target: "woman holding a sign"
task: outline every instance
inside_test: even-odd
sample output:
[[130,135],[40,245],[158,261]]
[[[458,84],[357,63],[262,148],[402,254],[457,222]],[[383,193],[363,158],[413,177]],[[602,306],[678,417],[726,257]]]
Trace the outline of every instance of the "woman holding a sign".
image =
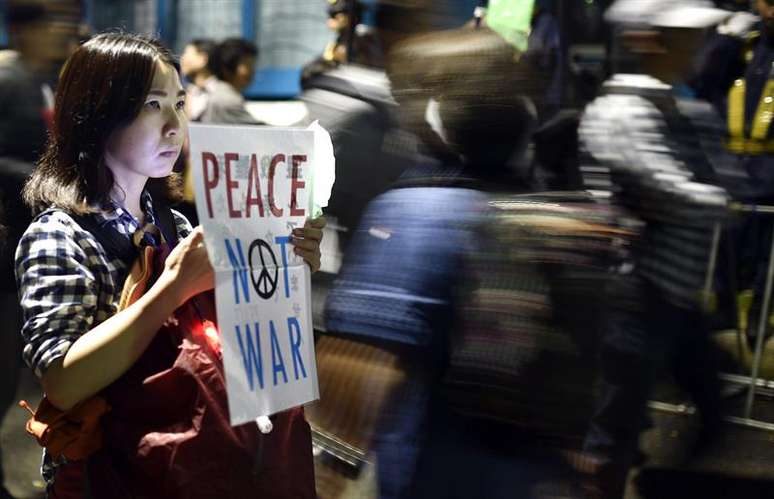
[[[224,382],[211,296],[213,274],[200,229],[193,229],[185,218],[167,206],[178,198],[174,168],[187,133],[184,93],[171,53],[155,41],[129,34],[103,34],[82,45],[64,65],[57,91],[54,126],[46,151],[23,194],[37,216],[23,236],[15,255],[23,315],[24,358],[40,379],[46,396],[26,428],[46,447],[43,470],[50,497],[262,497],[315,497],[309,430],[301,411],[275,415],[273,433],[263,436],[253,424],[229,426]],[[320,264],[321,219],[292,234],[297,251],[315,271]]]

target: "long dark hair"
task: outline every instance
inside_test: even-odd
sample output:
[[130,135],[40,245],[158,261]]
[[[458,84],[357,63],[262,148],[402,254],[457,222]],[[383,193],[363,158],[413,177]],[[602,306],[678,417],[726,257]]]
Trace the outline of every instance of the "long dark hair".
[[[56,94],[53,125],[45,151],[24,189],[24,201],[37,213],[51,206],[82,214],[94,211],[93,205],[101,205],[107,201],[114,184],[113,176],[103,159],[106,143],[112,133],[130,124],[139,114],[151,86],[157,61],[174,66],[174,59],[171,53],[157,41],[134,34],[110,33],[96,36],[78,48],[65,63],[61,72]],[[168,177],[148,180],[147,187],[153,196],[176,202],[180,197],[180,180],[175,173]]]

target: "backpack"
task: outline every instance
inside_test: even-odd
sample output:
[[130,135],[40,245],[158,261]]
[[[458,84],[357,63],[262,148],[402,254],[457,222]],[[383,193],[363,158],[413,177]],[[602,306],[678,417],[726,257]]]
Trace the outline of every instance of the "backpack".
[[507,422],[541,436],[577,439],[583,435],[594,408],[596,367],[605,312],[606,288],[614,267],[621,259],[632,233],[613,206],[596,202],[585,193],[566,193],[512,196],[494,196],[490,202],[492,210],[475,229],[482,246],[466,255],[463,264],[464,279],[457,296],[457,318],[450,342],[450,360],[445,379],[445,390],[450,406],[458,412],[470,417]]

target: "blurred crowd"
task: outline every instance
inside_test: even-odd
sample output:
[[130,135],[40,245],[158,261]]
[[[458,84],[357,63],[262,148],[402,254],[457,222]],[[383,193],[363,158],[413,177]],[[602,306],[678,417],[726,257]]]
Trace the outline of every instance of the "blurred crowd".
[[[326,236],[334,242],[322,256],[340,258],[341,265],[313,277],[320,400],[305,410],[315,434],[317,497],[444,498],[623,498],[629,471],[649,458],[639,448],[640,434],[652,424],[647,406],[664,371],[697,406],[697,434],[687,460],[697,457],[725,431],[719,369],[725,353],[741,363],[759,343],[767,357],[774,317],[767,309],[771,290],[769,261],[774,224],[758,207],[774,203],[774,0],[736,1],[666,0],[618,0],[605,3],[607,74],[598,80],[572,59],[562,27],[568,17],[566,1],[483,2],[462,26],[450,26],[453,1],[423,0],[327,0],[332,41],[300,72],[305,125],[317,120],[331,133],[336,157],[336,182],[328,208]],[[10,49],[0,52],[0,170],[2,177],[2,315],[6,320],[0,339],[0,415],[12,405],[21,359],[21,320],[12,265],[15,244],[32,218],[18,196],[46,142],[59,64],[88,36],[84,30],[57,32],[44,3],[10,2],[5,6]],[[192,39],[179,56],[189,119],[204,123],[262,125],[243,95],[260,63],[260,49],[249,39]],[[525,12],[526,24],[502,14],[500,3]],[[195,224],[192,188],[179,208]],[[736,329],[732,340],[717,333]]]

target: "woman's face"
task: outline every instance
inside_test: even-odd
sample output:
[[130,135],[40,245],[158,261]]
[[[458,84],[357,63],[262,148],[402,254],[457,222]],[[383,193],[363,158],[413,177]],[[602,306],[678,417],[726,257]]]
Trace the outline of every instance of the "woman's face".
[[139,115],[127,126],[112,133],[108,140],[105,152],[105,162],[112,172],[118,184],[125,187],[136,181],[144,181],[148,178],[161,178],[169,175],[181,151],[187,132],[187,120],[184,108],[185,95],[176,69],[161,62],[157,62],[151,87]]

